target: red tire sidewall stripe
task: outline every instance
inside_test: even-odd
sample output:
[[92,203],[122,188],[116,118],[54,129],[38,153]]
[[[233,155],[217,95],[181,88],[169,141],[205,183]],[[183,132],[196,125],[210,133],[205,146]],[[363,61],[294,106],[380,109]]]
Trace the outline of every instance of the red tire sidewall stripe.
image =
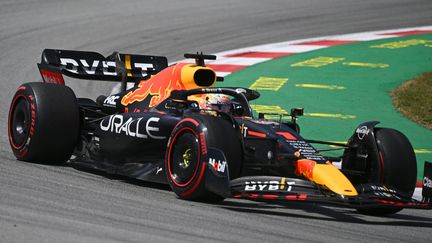
[[176,125],[176,127],[185,122],[189,122],[193,123],[197,128],[199,126],[199,122],[198,122],[194,119],[190,118],[186,118],[182,120]]
[[[12,102],[12,104],[9,112],[8,123],[8,135],[11,146],[16,150],[19,150],[23,148],[27,142],[30,134],[30,132],[28,133],[26,138],[22,144],[20,145],[16,145],[13,140],[11,130],[12,111],[14,110],[16,103],[19,98],[24,98],[27,102],[28,104],[28,100],[27,97],[23,94],[19,94],[15,96]],[[25,156],[21,154],[21,158],[23,156]]]
[[190,195],[200,186],[201,182],[203,179],[205,173],[206,164],[205,162],[201,162],[202,164],[201,170],[199,176],[197,180],[192,187],[188,190],[182,193],[181,195],[185,197]]
[[[198,141],[200,141],[198,136],[197,134],[192,128],[188,127],[184,127],[179,130],[178,130],[171,141],[169,145],[168,153],[167,156],[168,156],[167,161],[167,165],[169,180],[173,182],[176,186],[181,187],[187,187],[195,178],[198,173],[201,158],[200,149],[198,149],[198,156],[197,163],[193,176],[185,183],[181,184],[177,182],[176,181],[173,177],[173,175],[171,169],[171,152],[173,145],[177,138],[182,132],[187,131],[187,130],[192,132]],[[179,125],[175,126],[178,127],[178,126]]]
[[384,161],[383,156],[381,151],[379,151],[380,164],[381,168],[380,173],[380,182],[383,183],[384,183]]

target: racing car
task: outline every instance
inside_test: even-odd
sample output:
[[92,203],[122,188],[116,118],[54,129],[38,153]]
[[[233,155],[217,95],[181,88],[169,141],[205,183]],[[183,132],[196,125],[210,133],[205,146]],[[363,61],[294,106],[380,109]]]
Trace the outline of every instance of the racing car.
[[[226,198],[238,198],[261,201],[278,202],[311,202],[344,206],[354,208],[365,214],[384,215],[393,214],[405,208],[431,209],[431,183],[425,183],[421,201],[412,198],[416,184],[417,172],[416,158],[412,147],[406,136],[394,129],[377,127],[378,121],[371,121],[360,124],[346,143],[339,143],[302,138],[297,120],[303,113],[303,108],[293,108],[287,118],[282,114],[255,114],[248,103],[261,95],[256,91],[241,87],[220,87],[216,83],[224,79],[217,76],[213,69],[205,65],[205,60],[215,60],[215,56],[201,53],[185,54],[185,58],[195,59],[194,63],[177,63],[170,66],[166,57],[149,55],[121,54],[116,52],[106,57],[96,52],[44,49],[38,66],[43,82],[25,83],[18,88],[11,102],[8,121],[8,135],[12,151],[18,160],[40,163],[62,164],[67,163],[147,181],[168,184],[180,199],[213,202],[219,202]],[[94,99],[78,98],[70,87],[66,86],[63,75],[78,79],[119,82],[120,91],[109,95],[101,95]],[[343,151],[340,156],[326,156],[312,144],[337,146]],[[430,163],[426,163],[424,181],[432,181],[432,168]],[[341,162],[341,167],[336,167],[334,162]],[[277,115],[279,119],[266,119]]]

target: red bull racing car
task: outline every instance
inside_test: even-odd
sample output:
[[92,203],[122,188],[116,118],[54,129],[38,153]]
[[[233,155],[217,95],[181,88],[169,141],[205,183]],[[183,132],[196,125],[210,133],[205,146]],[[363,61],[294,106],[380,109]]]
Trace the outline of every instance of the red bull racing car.
[[[45,49],[38,65],[43,81],[23,84],[18,89],[12,100],[8,122],[8,132],[10,144],[16,158],[24,161],[48,163],[68,163],[148,181],[168,184],[179,198],[199,201],[216,202],[228,198],[240,198],[264,201],[293,201],[335,204],[355,208],[364,213],[382,215],[395,213],[404,208],[430,209],[432,167],[426,163],[422,201],[412,199],[417,177],[416,158],[411,144],[403,134],[393,129],[375,127],[379,122],[366,122],[358,126],[346,144],[306,139],[302,137],[296,119],[304,113],[302,108],[293,108],[289,119],[269,120],[264,118],[269,114],[253,114],[249,101],[259,98],[259,92],[239,87],[216,88],[215,83],[222,80],[203,61],[217,57],[203,54],[185,54],[186,58],[195,59],[195,64],[180,63],[169,66],[166,57],[112,53],[108,58],[94,52]],[[120,82],[120,92],[106,96],[101,95],[95,99],[77,98],[71,88],[65,85],[63,75],[80,79]],[[338,158],[325,156],[311,144],[322,144],[338,146],[344,151]],[[333,165],[335,161],[343,162],[340,169]],[[127,88],[129,82],[134,84],[132,88]]]

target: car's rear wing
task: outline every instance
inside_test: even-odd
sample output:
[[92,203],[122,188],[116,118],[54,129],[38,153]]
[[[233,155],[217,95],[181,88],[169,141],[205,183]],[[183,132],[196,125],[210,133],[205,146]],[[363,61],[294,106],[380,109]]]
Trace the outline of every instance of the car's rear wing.
[[64,80],[62,75],[80,79],[111,81],[115,81],[122,82],[126,88],[126,82],[135,82],[143,79],[147,76],[158,72],[164,69],[169,65],[166,57],[158,56],[123,54],[115,52],[111,55],[106,57],[98,53],[94,52],[63,50],[46,49],[42,52],[41,61],[38,66],[44,82],[53,83],[64,84]]

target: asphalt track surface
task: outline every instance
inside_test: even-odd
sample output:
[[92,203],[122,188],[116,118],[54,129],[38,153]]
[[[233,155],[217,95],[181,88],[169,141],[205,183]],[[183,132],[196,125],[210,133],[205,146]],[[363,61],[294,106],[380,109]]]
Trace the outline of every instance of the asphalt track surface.
[[[178,242],[226,241],[231,242],[350,241],[361,242],[380,241],[403,242],[429,242],[432,236],[432,211],[407,210],[388,218],[371,217],[358,214],[353,210],[315,205],[274,205],[236,200],[227,200],[222,204],[214,205],[178,200],[167,186],[132,181],[86,172],[69,167],[25,163],[16,161],[10,150],[7,138],[7,113],[12,96],[18,85],[24,82],[40,80],[36,65],[44,48],[55,48],[93,50],[107,55],[114,51],[166,55],[172,61],[181,59],[184,52],[201,51],[211,53],[253,45],[326,35],[427,25],[432,25],[432,2],[428,0],[362,0],[303,0],[290,1],[286,0],[188,1],[163,0],[153,1],[114,1],[82,0],[66,1],[44,0],[0,0],[0,134],[1,138],[0,171],[0,242],[140,242],[149,241]],[[71,84],[79,96],[94,97],[98,94],[108,92],[111,84],[77,81]]]

